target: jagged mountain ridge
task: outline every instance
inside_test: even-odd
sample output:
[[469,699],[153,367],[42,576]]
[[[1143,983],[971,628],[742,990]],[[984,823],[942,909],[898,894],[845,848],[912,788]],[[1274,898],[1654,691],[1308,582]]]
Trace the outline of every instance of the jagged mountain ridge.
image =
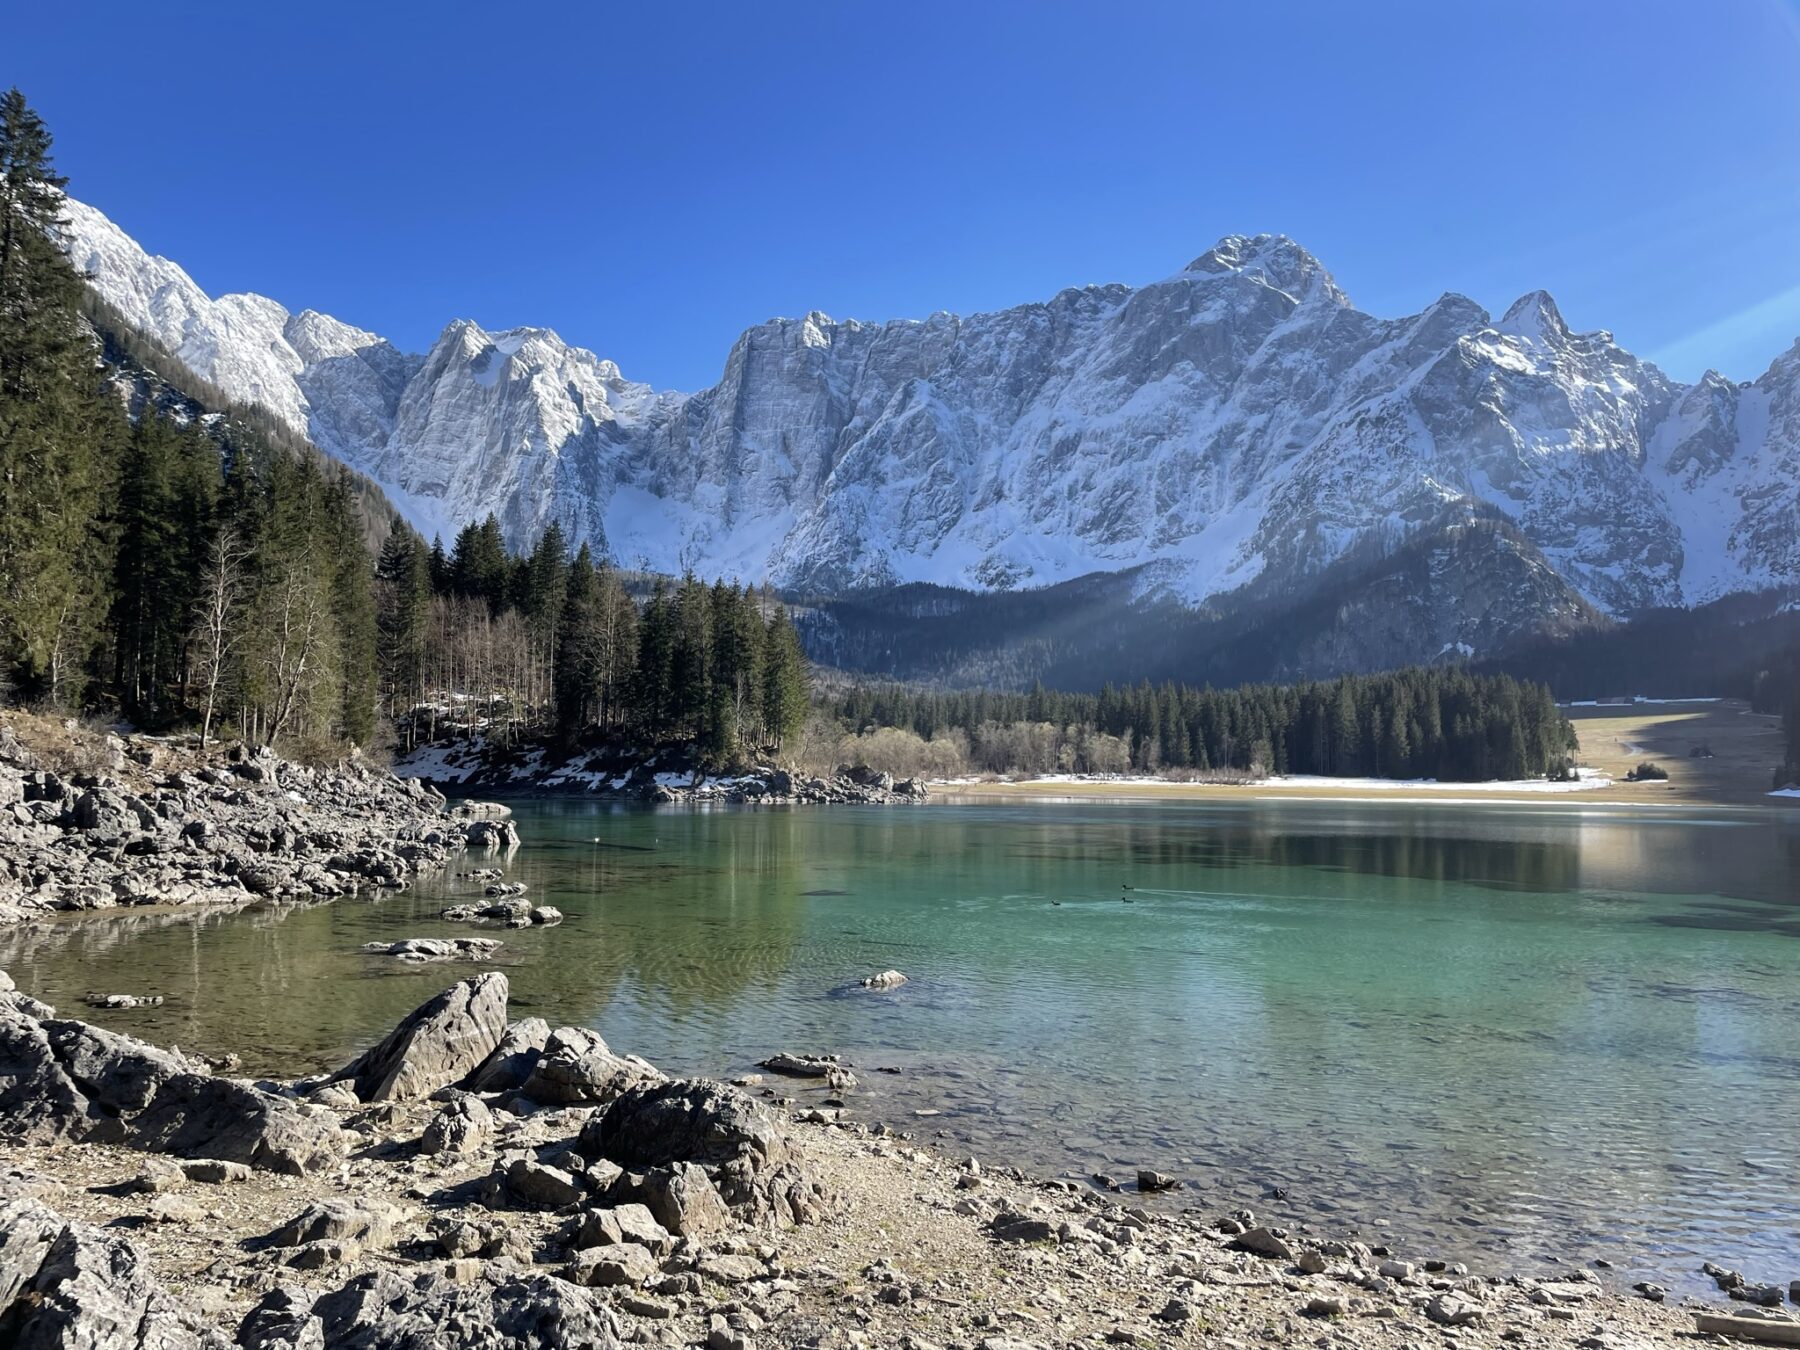
[[913,581],[995,590],[1133,569],[1139,594],[1172,595],[1191,605],[1246,588],[1277,595],[1309,589],[1348,556],[1497,512],[1562,589],[1526,584],[1519,630],[1587,601],[1614,615],[1794,582],[1800,575],[1800,343],[1750,386],[1711,376],[1685,387],[1599,333],[1571,333],[1547,294],[1528,294],[1496,321],[1470,299],[1448,294],[1416,316],[1383,320],[1356,310],[1319,261],[1285,237],[1229,237],[1164,282],[1084,288],[995,313],[866,324],[814,315],[759,324],[738,338],[715,387],[685,396],[625,380],[615,365],[538,328],[492,333],[458,319],[425,355],[403,353],[373,333],[255,296],[207,297],[177,265],[148,255],[92,207],[69,202],[69,251],[108,302],[236,399],[261,403],[327,451],[376,479],[419,528],[442,533],[496,510],[513,544],[527,547],[550,519],[628,567],[727,574],[830,593]]

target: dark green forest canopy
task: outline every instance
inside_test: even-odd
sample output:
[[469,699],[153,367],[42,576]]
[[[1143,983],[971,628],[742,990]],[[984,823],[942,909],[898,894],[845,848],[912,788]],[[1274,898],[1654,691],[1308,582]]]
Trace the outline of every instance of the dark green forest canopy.
[[898,726],[929,738],[952,730],[972,734],[988,724],[1041,723],[1128,739],[1135,769],[1258,770],[1276,773],[1478,781],[1564,774],[1569,770],[1576,736],[1545,687],[1502,676],[1478,676],[1456,668],[1414,668],[1386,674],[1286,685],[1249,685],[1229,690],[1197,689],[1173,683],[1102,689],[1098,694],[1057,693],[1038,687],[1028,693],[922,691],[895,686],[855,687],[836,697],[830,707],[854,727]]

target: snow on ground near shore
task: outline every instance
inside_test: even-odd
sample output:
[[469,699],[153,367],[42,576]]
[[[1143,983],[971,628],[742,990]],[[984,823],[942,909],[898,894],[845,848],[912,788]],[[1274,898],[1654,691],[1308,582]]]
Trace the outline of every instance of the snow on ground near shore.
[[1772,797],[1800,799],[1800,788],[1794,787],[1790,787],[1771,791],[1768,795]]
[[[1100,784],[1123,787],[1165,787],[1206,786],[1260,788],[1290,787],[1377,790],[1399,789],[1449,792],[1522,792],[1567,793],[1611,787],[1614,779],[1602,772],[1581,768],[1576,781],[1563,782],[1538,779],[1471,782],[1363,777],[1336,777],[1313,775],[1275,776],[1235,781],[1208,782],[1201,780],[1190,782],[1148,775],[1125,776],[1064,774],[1042,775],[1005,781],[1014,784]],[[993,781],[976,777],[931,780],[933,786],[955,787]]]
[[1559,707],[1577,707],[1581,708],[1600,707],[1629,707],[1640,705],[1709,704],[1724,701],[1719,697],[1653,698],[1639,696],[1633,698],[1629,703],[1603,700],[1583,700],[1559,703]]
[[1348,788],[1363,790],[1403,789],[1454,792],[1481,791],[1564,793],[1592,790],[1612,786],[1611,775],[1583,768],[1575,781],[1553,781],[1542,779],[1512,780],[1494,780],[1475,782],[1443,781],[1432,779],[1403,780],[1380,778],[1359,778],[1298,775],[1259,780],[1257,786],[1294,786]]

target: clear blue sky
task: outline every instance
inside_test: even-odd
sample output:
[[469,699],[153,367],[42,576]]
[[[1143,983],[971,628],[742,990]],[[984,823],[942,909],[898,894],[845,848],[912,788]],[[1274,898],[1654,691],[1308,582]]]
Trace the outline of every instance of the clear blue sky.
[[656,385],[692,389],[715,381],[731,340],[749,323],[810,310],[871,319],[1001,307],[1088,282],[1143,282],[1174,272],[1226,232],[1284,231],[1320,255],[1358,305],[1384,316],[1409,312],[1454,289],[1497,311],[1529,288],[1549,288],[1576,327],[1602,327],[1687,379],[1709,365],[1751,379],[1800,334],[1800,9],[1795,0],[1574,0],[1111,4],[826,0],[623,5],[196,4],[34,4],[9,14],[0,83],[18,83],[50,122],[72,188],[215,293],[249,289],[337,315],[421,351],[450,318],[549,326]]

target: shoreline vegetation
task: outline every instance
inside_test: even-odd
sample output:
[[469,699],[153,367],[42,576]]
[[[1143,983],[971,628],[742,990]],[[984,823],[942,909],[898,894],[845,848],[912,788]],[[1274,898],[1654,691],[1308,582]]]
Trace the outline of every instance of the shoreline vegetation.
[[[1631,704],[1572,705],[1564,709],[1579,740],[1573,753],[1580,776],[1576,781],[1535,780],[1474,782],[1337,779],[1313,776],[1226,777],[1042,775],[930,781],[937,800],[980,799],[1132,801],[1301,800],[1463,804],[1511,802],[1570,807],[1626,805],[1652,807],[1696,806],[1791,808],[1800,798],[1770,791],[1767,767],[1782,755],[1782,720],[1737,699],[1711,699]],[[1665,768],[1669,778],[1634,781],[1629,777],[1647,757]]]

